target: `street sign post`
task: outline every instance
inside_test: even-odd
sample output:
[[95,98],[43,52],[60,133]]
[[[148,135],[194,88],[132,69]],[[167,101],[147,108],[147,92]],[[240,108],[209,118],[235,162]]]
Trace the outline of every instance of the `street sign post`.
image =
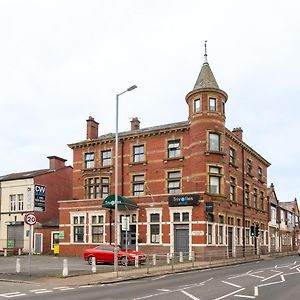
[[30,226],[29,235],[29,245],[28,262],[28,271],[30,277],[31,275],[31,261],[32,243],[32,229],[33,225],[35,225],[37,221],[36,216],[32,213],[30,213],[25,215],[24,220],[25,223]]
[[31,226],[35,225],[37,220],[36,221],[36,216],[34,214],[30,213],[28,214],[26,214],[24,219],[25,223]]

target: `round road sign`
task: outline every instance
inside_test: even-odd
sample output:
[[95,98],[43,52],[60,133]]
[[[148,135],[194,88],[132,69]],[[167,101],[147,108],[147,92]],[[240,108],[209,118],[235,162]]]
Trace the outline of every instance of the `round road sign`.
[[37,224],[36,223],[36,217],[35,215],[30,213],[30,214],[25,215],[25,216],[24,220],[26,224],[31,225]]

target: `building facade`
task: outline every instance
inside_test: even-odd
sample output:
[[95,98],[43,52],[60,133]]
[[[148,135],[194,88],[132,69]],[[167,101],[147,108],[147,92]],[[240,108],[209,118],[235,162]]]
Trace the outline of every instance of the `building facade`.
[[294,251],[299,249],[300,243],[300,233],[299,222],[300,218],[299,209],[296,198],[292,201],[286,201],[282,202],[278,200],[276,194],[273,182],[268,190],[269,206],[269,233],[270,237],[269,250],[270,253],[283,252]]
[[[56,156],[49,156],[49,168],[45,169],[9,174],[0,177],[0,250],[6,249],[21,249],[21,251],[28,252],[29,248],[29,238],[31,232],[31,236],[34,253],[51,253],[56,236],[59,228],[58,215],[58,201],[64,199],[72,199],[72,167],[64,165],[66,160]],[[24,221],[25,215],[33,212],[38,222],[31,229]]]
[[[131,130],[119,133],[118,178],[120,195],[131,201],[134,205],[119,205],[118,216],[119,235],[118,243],[124,246],[126,234],[121,225],[123,217],[129,218],[128,247],[140,250],[146,253],[189,253],[193,251],[202,255],[212,250],[218,250],[222,255],[239,256],[260,251],[265,253],[268,249],[267,169],[270,163],[243,141],[243,130],[237,127],[231,131],[225,127],[227,94],[219,88],[206,57],[193,90],[188,93],[185,99],[189,116],[186,121],[147,128],[140,128],[140,121],[134,117],[131,122]],[[90,116],[87,122],[87,135],[85,140],[68,145],[73,151],[73,199],[59,202],[60,219],[60,230],[65,237],[59,241],[61,254],[81,255],[83,250],[94,245],[113,241],[115,221],[111,209],[103,204],[108,196],[114,193],[115,134],[98,135],[98,123]],[[259,239],[251,236],[251,228],[254,224],[260,231]]]

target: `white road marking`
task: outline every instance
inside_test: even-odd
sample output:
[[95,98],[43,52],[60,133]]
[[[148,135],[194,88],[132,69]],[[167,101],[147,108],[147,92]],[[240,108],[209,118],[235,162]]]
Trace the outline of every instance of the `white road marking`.
[[10,298],[16,297],[25,296],[26,294],[18,292],[12,292],[10,293],[0,294],[1,297]]
[[254,296],[258,296],[258,287],[256,286],[254,286]]
[[234,287],[241,288],[241,286],[234,284],[230,282],[225,281],[221,281],[224,283],[230,285]]
[[[94,286],[91,285],[86,285],[82,286],[77,287],[79,288],[89,288]],[[97,286],[103,286],[103,284],[99,285]]]
[[46,290],[42,291],[38,291],[32,293],[39,294],[50,293],[54,291],[52,290]]
[[290,269],[294,269],[300,267],[300,265],[296,265],[296,266],[290,268]]
[[255,296],[245,295],[233,295],[236,297],[242,298],[255,299],[256,297]]
[[166,292],[170,292],[170,290],[168,289],[156,289],[159,291]]
[[281,272],[277,273],[269,277],[265,278],[261,280],[263,282],[268,280],[279,275],[283,273],[284,272]]
[[264,284],[258,285],[258,287],[261,287],[271,285],[280,283],[285,282],[285,279],[283,275],[280,275],[281,279],[281,281],[272,282]]
[[249,276],[262,279],[265,279],[265,277],[252,274],[248,274]]
[[226,298],[239,292],[245,289],[246,288],[242,288],[240,289],[235,291],[228,294],[222,296],[218,298],[213,299],[215,300],[218,300]]
[[63,291],[76,289],[73,287],[69,287],[65,286],[63,287],[56,287],[52,289],[57,290]]
[[180,285],[179,288],[184,288],[184,289],[193,287],[198,286],[202,285],[200,286],[202,286],[206,283],[212,280],[214,278],[212,277],[202,282],[198,283],[188,284],[184,285]]
[[210,278],[200,283],[200,285],[202,285],[214,279],[213,278],[213,277]]
[[190,298],[194,300],[199,300],[201,299],[194,296],[183,290],[181,292]]

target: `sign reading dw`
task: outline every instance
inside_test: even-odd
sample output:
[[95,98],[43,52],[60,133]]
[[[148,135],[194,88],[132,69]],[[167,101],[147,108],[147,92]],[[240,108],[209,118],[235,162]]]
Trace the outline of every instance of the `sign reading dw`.
[[46,193],[46,186],[42,185],[38,185],[36,184],[34,188],[34,210],[37,211],[45,211]]

